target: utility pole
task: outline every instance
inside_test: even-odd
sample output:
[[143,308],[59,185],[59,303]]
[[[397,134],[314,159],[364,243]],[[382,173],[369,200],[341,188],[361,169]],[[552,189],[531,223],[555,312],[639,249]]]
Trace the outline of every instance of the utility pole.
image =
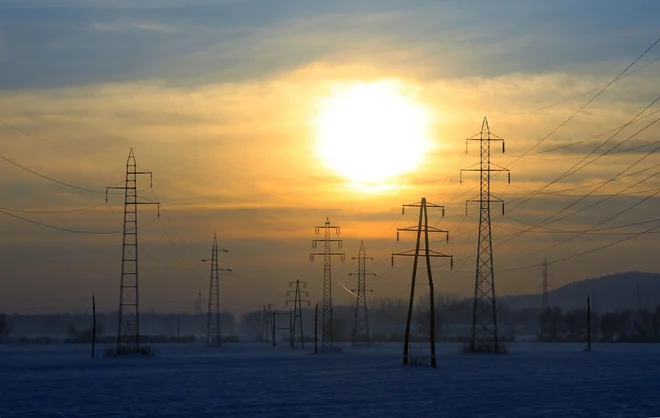
[[95,357],[95,353],[96,331],[96,311],[95,296],[93,292],[92,301],[92,306],[93,317],[92,338],[92,342],[91,357]]
[[180,313],[178,313],[177,316],[177,343],[180,343]]
[[480,173],[480,193],[477,199],[467,200],[466,205],[466,214],[468,203],[475,202],[480,204],[480,218],[478,232],[478,241],[476,263],[475,288],[474,293],[472,330],[469,351],[474,352],[500,352],[497,323],[497,313],[491,227],[491,203],[502,203],[502,214],[504,214],[504,204],[501,199],[493,197],[490,190],[492,172],[506,172],[510,183],[510,171],[491,162],[491,141],[502,141],[502,153],[505,149],[504,140],[490,132],[488,121],[484,118],[482,124],[481,132],[477,135],[466,140],[466,154],[469,141],[480,141],[480,163],[461,170],[461,183],[463,171],[474,171]]
[[[206,346],[214,345],[221,346],[221,317],[220,304],[219,281],[219,271],[226,271],[231,272],[231,269],[219,269],[218,254],[220,251],[227,253],[228,251],[223,249],[219,251],[217,242],[217,235],[214,231],[212,250],[212,256],[211,260],[205,259],[200,260],[203,262],[211,261],[211,266],[209,292],[207,320],[206,341]],[[213,331],[215,331],[215,341],[213,338]]]
[[255,329],[256,335],[255,335],[258,342],[262,342],[262,327],[263,325],[261,315],[262,317],[261,308],[260,306],[259,308],[255,322]]
[[588,346],[587,350],[590,351],[591,349],[591,306],[589,296],[587,298],[587,324],[588,342]]
[[331,257],[340,255],[342,263],[345,259],[345,253],[335,253],[331,252],[331,243],[336,242],[340,249],[342,246],[342,240],[330,239],[330,231],[333,229],[338,236],[340,232],[340,226],[331,226],[329,219],[326,219],[325,225],[315,227],[315,234],[319,235],[321,229],[324,230],[325,236],[323,240],[313,240],[313,248],[316,248],[319,242],[324,243],[324,253],[310,253],[310,261],[314,261],[314,256],[324,256],[323,302],[322,307],[322,351],[332,351],[333,334],[332,327],[332,316],[333,310],[332,303],[331,280]]
[[366,275],[377,276],[373,273],[367,273],[366,268],[366,261],[374,259],[371,257],[367,257],[363,240],[360,245],[359,255],[351,258],[358,261],[358,268],[356,273],[350,273],[349,276],[358,276],[357,289],[352,291],[357,293],[357,297],[354,318],[354,323],[352,341],[354,346],[363,341],[369,347],[370,345],[370,337],[368,315],[368,308],[366,298],[366,291],[372,292],[372,290],[366,288]]
[[314,353],[318,355],[318,301],[315,306],[314,327]]
[[428,207],[433,208],[440,208],[444,218],[445,210],[444,206],[440,206],[427,202],[424,196],[419,203],[403,205],[401,214],[405,214],[405,207],[420,207],[418,225],[405,228],[397,228],[397,243],[399,239],[400,232],[416,232],[417,234],[415,250],[410,250],[398,253],[392,253],[391,262],[393,268],[394,264],[394,256],[409,256],[414,257],[409,305],[407,317],[404,344],[403,365],[409,365],[409,356],[410,334],[417,274],[418,261],[420,256],[420,247],[422,231],[424,234],[424,243],[423,255],[426,261],[428,283],[429,285],[430,309],[430,322],[429,337],[431,349],[431,366],[436,368],[435,345],[435,295],[430,260],[429,259],[439,257],[443,258],[450,257],[450,267],[453,268],[453,256],[445,254],[429,249],[429,233],[442,233],[446,234],[446,241],[450,240],[448,231],[439,229],[428,225]]
[[293,292],[294,294],[294,300],[289,299],[284,302],[287,307],[289,303],[293,303],[294,308],[293,309],[291,347],[293,350],[295,343],[295,332],[296,324],[299,323],[301,348],[304,349],[303,323],[302,318],[302,303],[305,303],[309,307],[311,304],[309,300],[302,300],[301,296],[309,297],[309,292],[305,290],[301,290],[301,284],[305,289],[307,286],[307,282],[301,282],[297,280],[294,282],[289,282],[290,289],[295,284],[295,291],[287,291],[287,297],[290,297]]
[[138,171],[132,147],[129,153],[126,165],[125,185],[121,187],[115,186],[106,187],[106,203],[108,199],[108,191],[112,189],[124,190],[125,199],[124,204],[123,238],[122,249],[122,260],[120,286],[120,295],[118,315],[117,353],[125,351],[139,351],[140,345],[139,289],[138,260],[138,205],[158,205],[158,216],[160,216],[160,203],[139,201],[137,190],[137,180],[139,175],[150,175],[150,188],[153,183],[152,171]]
[[[292,330],[293,320],[293,311],[284,311],[272,310],[272,346],[276,346],[276,330],[285,330],[289,331],[289,347],[293,348]],[[277,325],[277,316],[282,316],[287,319],[288,325],[280,326]]]

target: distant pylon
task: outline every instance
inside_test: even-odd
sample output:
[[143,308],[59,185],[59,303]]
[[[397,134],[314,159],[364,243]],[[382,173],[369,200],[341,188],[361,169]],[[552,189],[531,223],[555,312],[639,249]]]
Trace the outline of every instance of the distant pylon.
[[430,260],[433,257],[450,257],[450,268],[453,268],[453,256],[440,253],[429,248],[429,233],[445,233],[447,242],[449,238],[448,231],[438,229],[428,225],[428,214],[427,207],[442,209],[442,216],[444,217],[445,210],[444,206],[439,206],[431,203],[427,203],[426,198],[422,198],[421,202],[402,206],[402,215],[405,211],[405,207],[420,207],[418,226],[397,229],[397,242],[399,239],[399,235],[401,231],[417,233],[416,246],[415,250],[410,250],[399,253],[392,253],[391,264],[394,265],[394,256],[410,256],[414,257],[409,305],[406,324],[406,328],[404,340],[404,346],[403,365],[409,365],[409,351],[411,324],[412,317],[417,274],[418,260],[420,256],[420,244],[422,232],[423,232],[425,241],[423,255],[426,261],[430,300],[430,321],[429,336],[431,351],[431,366],[436,368],[435,345],[435,295]]
[[115,186],[106,187],[106,203],[108,199],[108,190],[113,189],[124,190],[125,198],[124,211],[122,257],[118,318],[117,351],[124,349],[132,350],[131,344],[138,350],[140,346],[139,288],[138,249],[138,204],[158,205],[158,217],[160,213],[160,204],[156,202],[148,202],[138,201],[137,186],[137,175],[150,175],[150,188],[153,183],[152,173],[148,171],[138,171],[132,147],[129,153],[126,165],[125,185],[121,187]]
[[295,334],[296,324],[299,324],[301,349],[304,348],[303,321],[302,323],[302,304],[304,303],[309,307],[311,304],[309,300],[302,300],[302,296],[307,297],[309,296],[309,292],[305,290],[301,290],[301,284],[303,288],[307,288],[307,282],[302,282],[298,280],[294,282],[289,282],[290,289],[295,284],[295,291],[287,291],[287,297],[290,297],[293,292],[294,296],[293,300],[289,299],[284,302],[287,307],[289,303],[293,303],[293,320],[291,332],[291,348],[293,349],[295,345]]
[[228,252],[226,249],[218,250],[217,235],[215,232],[214,234],[212,249],[212,256],[211,260],[206,259],[202,259],[203,262],[211,261],[211,265],[209,291],[208,305],[207,322],[206,337],[205,341],[207,346],[214,345],[221,346],[221,340],[222,336],[221,325],[220,297],[219,286],[219,271],[226,271],[231,272],[231,269],[219,269],[218,255],[219,251]]
[[542,312],[548,311],[550,309],[549,298],[549,288],[548,277],[549,279],[548,263],[545,257],[543,261],[542,294]]
[[500,167],[492,168],[491,159],[491,141],[502,141],[502,153],[505,149],[504,140],[490,132],[487,119],[483,118],[481,131],[477,136],[466,139],[466,154],[468,141],[480,141],[480,162],[477,168],[467,168],[461,170],[461,182],[463,171],[475,171],[480,173],[480,191],[478,199],[474,199],[466,201],[466,213],[468,202],[475,202],[480,204],[480,219],[478,231],[478,238],[472,327],[470,347],[470,352],[483,351],[499,353],[500,349],[498,334],[494,267],[492,245],[490,206],[492,202],[502,203],[502,213],[504,213],[504,205],[501,199],[493,197],[490,192],[491,178],[491,172],[507,172],[510,183],[510,173],[508,169]]
[[366,297],[366,292],[372,290],[366,289],[366,275],[377,276],[373,273],[367,273],[366,268],[366,261],[374,259],[366,256],[366,252],[363,240],[360,247],[358,256],[351,258],[358,261],[358,268],[356,273],[350,273],[349,275],[358,277],[357,284],[357,289],[353,290],[356,294],[356,304],[354,316],[354,323],[352,341],[354,346],[364,342],[368,347],[370,344],[370,336],[368,316],[368,307]]
[[334,230],[338,236],[340,232],[340,226],[331,226],[329,219],[326,219],[325,225],[315,227],[315,234],[319,235],[321,229],[324,229],[324,239],[313,240],[313,247],[316,248],[318,242],[323,242],[325,251],[322,253],[310,253],[310,261],[314,261],[314,257],[318,255],[324,256],[323,302],[322,309],[322,351],[331,351],[333,341],[332,318],[333,309],[332,305],[331,278],[331,260],[332,256],[340,256],[342,263],[345,259],[345,253],[335,253],[331,252],[331,243],[335,241],[340,249],[342,246],[342,240],[336,240],[330,239],[330,231]]
[[262,311],[260,306],[259,309],[256,315],[256,323],[255,328],[256,334],[256,338],[258,342],[262,342],[263,333],[262,328],[263,328]]
[[271,305],[272,304],[268,304],[263,306],[264,317],[263,336],[263,342],[268,342],[273,329],[273,311]]

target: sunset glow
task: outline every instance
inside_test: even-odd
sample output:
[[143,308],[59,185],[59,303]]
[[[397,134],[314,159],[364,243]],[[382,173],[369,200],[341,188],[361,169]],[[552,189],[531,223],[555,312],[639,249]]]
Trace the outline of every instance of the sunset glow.
[[429,134],[429,116],[426,108],[404,93],[400,82],[390,81],[378,81],[380,82],[352,84],[338,89],[330,96],[322,100],[318,117],[315,122],[318,145],[317,153],[327,166],[350,181],[360,184],[380,184],[400,174],[414,171],[431,145]]

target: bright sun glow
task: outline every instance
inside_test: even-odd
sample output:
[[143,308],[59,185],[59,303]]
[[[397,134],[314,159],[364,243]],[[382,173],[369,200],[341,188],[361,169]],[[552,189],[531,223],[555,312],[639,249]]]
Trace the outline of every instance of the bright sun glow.
[[323,100],[316,123],[319,155],[331,169],[357,184],[381,184],[395,176],[415,170],[430,147],[431,142],[428,137],[429,119],[427,110],[404,93],[400,82],[392,81],[377,81],[379,82],[354,84],[339,89],[332,95]]

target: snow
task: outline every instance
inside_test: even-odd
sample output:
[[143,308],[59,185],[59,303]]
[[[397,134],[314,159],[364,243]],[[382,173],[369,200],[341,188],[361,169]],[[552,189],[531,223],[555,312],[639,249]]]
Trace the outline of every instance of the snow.
[[[311,346],[293,351],[284,346],[272,347],[265,344],[231,344],[211,348],[186,344],[152,345],[156,352],[154,357],[103,358],[103,346],[97,348],[97,358],[90,358],[87,345],[28,346],[0,345],[0,417],[347,417],[551,417],[641,417],[660,416],[660,401],[657,396],[660,349],[659,344],[595,344],[591,352],[584,352],[584,344],[511,343],[511,353],[506,355],[464,355],[457,344],[438,344],[438,368],[401,366],[403,344],[382,344],[369,348],[353,348],[343,343],[343,353],[311,355]],[[425,355],[426,350],[414,345],[413,354]]]

